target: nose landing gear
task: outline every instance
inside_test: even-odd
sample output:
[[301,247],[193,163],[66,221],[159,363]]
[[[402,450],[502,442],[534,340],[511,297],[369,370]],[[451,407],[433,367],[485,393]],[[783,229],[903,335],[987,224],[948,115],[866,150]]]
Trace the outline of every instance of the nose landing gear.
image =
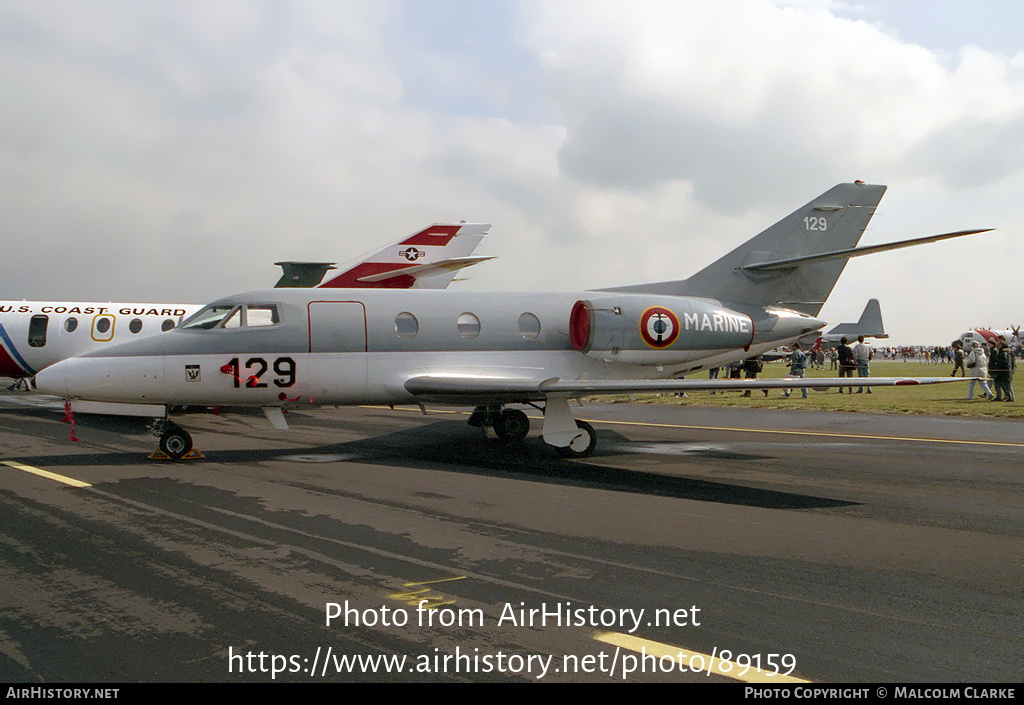
[[161,451],[173,460],[180,460],[193,450],[193,443],[191,435],[185,430],[173,422],[166,419],[159,419],[149,428],[152,434],[159,437],[159,446]]

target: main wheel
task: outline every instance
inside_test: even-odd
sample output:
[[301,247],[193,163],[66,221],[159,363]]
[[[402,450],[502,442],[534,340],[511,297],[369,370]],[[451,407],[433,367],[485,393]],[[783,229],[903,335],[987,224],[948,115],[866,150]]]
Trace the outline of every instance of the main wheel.
[[499,415],[494,425],[494,429],[499,438],[506,441],[519,442],[525,439],[530,430],[530,422],[528,417],[523,411],[515,409],[505,409]]
[[160,438],[159,445],[160,449],[171,458],[176,460],[181,458],[192,450],[193,446],[193,442],[189,433],[175,424],[171,424]]
[[578,439],[568,446],[564,447],[556,447],[556,451],[563,457],[570,458],[579,458],[586,457],[592,454],[597,442],[596,432],[590,424],[586,422],[577,420],[576,423],[578,427],[584,431],[586,435],[582,438]]

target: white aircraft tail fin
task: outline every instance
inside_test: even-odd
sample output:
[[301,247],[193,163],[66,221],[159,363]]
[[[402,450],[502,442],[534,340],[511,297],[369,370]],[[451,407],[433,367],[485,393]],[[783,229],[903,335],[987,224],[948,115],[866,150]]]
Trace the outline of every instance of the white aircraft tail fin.
[[445,289],[460,269],[493,258],[470,256],[489,231],[490,224],[457,223],[453,224],[434,224],[400,241],[383,248],[362,259],[353,266],[344,268],[341,273],[320,284],[318,288],[424,288]]

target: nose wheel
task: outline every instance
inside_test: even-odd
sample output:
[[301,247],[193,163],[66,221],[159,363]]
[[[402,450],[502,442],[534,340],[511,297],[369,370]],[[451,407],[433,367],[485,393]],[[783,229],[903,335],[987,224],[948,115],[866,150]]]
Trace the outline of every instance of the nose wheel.
[[160,450],[172,459],[177,460],[188,454],[193,448],[192,436],[185,430],[176,424],[166,420],[162,420],[153,426],[153,434],[159,436],[159,444]]

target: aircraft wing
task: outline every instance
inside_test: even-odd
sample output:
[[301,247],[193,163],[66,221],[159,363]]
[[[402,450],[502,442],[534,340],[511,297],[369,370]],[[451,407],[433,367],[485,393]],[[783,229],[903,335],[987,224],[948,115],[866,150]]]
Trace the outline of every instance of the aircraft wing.
[[937,377],[791,378],[737,379],[668,379],[646,380],[566,380],[552,378],[541,381],[534,379],[492,376],[470,376],[424,375],[409,379],[405,384],[406,390],[425,401],[452,403],[505,403],[539,401],[551,395],[574,397],[645,393],[703,391],[741,391],[753,389],[792,389],[807,388],[907,386],[961,381],[965,378]]

